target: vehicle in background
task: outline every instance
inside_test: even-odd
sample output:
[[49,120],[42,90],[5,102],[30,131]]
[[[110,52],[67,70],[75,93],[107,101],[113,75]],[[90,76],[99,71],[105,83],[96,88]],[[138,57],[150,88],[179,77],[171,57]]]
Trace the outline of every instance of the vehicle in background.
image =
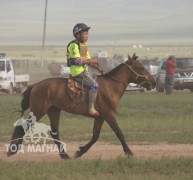
[[52,63],[48,65],[48,69],[49,69],[51,75],[54,76],[61,76],[67,78],[69,77],[70,71],[70,67],[68,67],[66,63],[62,63],[56,62],[57,63]]
[[103,69],[103,70],[107,72],[108,70],[109,72],[109,68],[110,64],[109,62],[108,53],[107,52],[103,50],[100,50],[91,57],[94,59],[98,59],[99,64]]
[[20,74],[16,75],[14,69],[13,64],[10,58],[5,56],[7,55],[4,53],[0,53],[0,89],[1,91],[4,90],[10,93],[11,94],[15,92],[13,91],[20,92],[28,86],[29,80],[29,74]]
[[134,91],[145,92],[145,88],[134,83],[129,83],[126,89],[126,91]]
[[162,59],[158,61],[158,71],[156,77],[156,90],[159,92],[164,92],[165,86],[165,78],[166,74],[165,69],[165,65],[166,59]]
[[54,76],[60,76],[60,72],[62,67],[61,68],[61,63],[52,63],[48,65],[48,69],[49,69],[51,75]]
[[[176,62],[177,66],[175,69],[174,78],[174,89],[179,90],[190,89],[193,93],[193,58],[187,57],[183,57],[179,58],[176,58]],[[157,76],[156,78],[157,84],[156,88],[158,92],[163,92],[165,88],[165,75],[166,77],[165,67],[166,59],[162,59],[159,63],[159,66]]]
[[108,53],[106,51],[102,51],[100,50],[97,54],[97,58],[108,58]]
[[156,78],[158,70],[159,64],[158,66],[158,61],[156,60],[139,60],[142,65],[147,69],[152,76],[154,76],[154,78]]
[[109,66],[109,70],[111,70],[118,66],[120,64],[125,62],[125,60],[123,56],[118,54],[114,54],[112,58],[109,60],[110,64]]
[[70,73],[70,67],[66,66],[63,64],[61,65],[60,76],[67,78],[69,77]]

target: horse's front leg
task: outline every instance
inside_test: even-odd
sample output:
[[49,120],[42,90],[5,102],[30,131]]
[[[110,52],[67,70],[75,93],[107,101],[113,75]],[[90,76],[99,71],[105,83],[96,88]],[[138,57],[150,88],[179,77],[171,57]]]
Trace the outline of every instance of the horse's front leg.
[[126,155],[133,155],[133,153],[130,149],[125,141],[124,136],[116,121],[115,114],[113,113],[111,113],[106,120],[107,122],[113,130],[119,139],[122,145],[124,151]]
[[60,157],[63,159],[70,159],[69,155],[68,155],[64,149],[64,148],[61,142],[60,143],[59,134],[59,124],[60,110],[55,107],[51,107],[48,111],[47,113],[50,119],[51,131],[51,133],[50,133],[54,141],[58,148]]
[[98,139],[100,134],[101,128],[103,124],[104,120],[101,118],[95,118],[93,129],[93,135],[89,143],[83,146],[80,146],[78,151],[76,151],[75,156],[75,158],[81,157],[83,154],[87,152],[90,148]]

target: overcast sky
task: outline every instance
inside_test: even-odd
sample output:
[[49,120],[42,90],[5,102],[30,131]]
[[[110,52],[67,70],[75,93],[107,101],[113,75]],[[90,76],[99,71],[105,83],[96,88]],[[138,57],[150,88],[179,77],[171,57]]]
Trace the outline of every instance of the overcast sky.
[[[59,45],[66,44],[73,38],[72,33],[72,29],[75,24],[79,22],[83,22],[92,27],[90,31],[89,43],[115,43],[120,44],[125,43],[132,44],[136,42],[142,44],[149,43],[158,44],[161,42],[171,44],[193,44],[193,0],[78,0],[74,1],[64,0],[48,0],[46,38],[46,44],[51,45]],[[44,11],[45,5],[45,0],[0,0],[0,45],[41,45],[43,30]]]

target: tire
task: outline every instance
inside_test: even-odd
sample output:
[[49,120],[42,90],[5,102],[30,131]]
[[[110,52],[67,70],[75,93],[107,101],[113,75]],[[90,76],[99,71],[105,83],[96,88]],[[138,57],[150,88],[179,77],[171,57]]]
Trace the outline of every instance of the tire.
[[164,92],[164,87],[160,86],[161,84],[159,80],[157,78],[156,83],[157,83],[156,88],[157,92]]
[[158,83],[156,86],[157,93],[158,92],[164,92],[164,88],[161,86],[160,87]]
[[147,90],[145,88],[141,88],[140,91],[141,92],[145,92]]
[[8,92],[9,94],[13,94],[14,92],[13,84],[11,82],[9,88]]

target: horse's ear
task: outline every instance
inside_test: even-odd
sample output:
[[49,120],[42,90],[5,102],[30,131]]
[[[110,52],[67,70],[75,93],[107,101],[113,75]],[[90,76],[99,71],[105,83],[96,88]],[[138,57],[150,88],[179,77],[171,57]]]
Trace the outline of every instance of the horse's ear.
[[136,56],[135,52],[132,57],[133,60],[137,60],[138,56]]
[[131,58],[129,54],[128,55],[128,63],[131,65],[133,63],[133,59]]

